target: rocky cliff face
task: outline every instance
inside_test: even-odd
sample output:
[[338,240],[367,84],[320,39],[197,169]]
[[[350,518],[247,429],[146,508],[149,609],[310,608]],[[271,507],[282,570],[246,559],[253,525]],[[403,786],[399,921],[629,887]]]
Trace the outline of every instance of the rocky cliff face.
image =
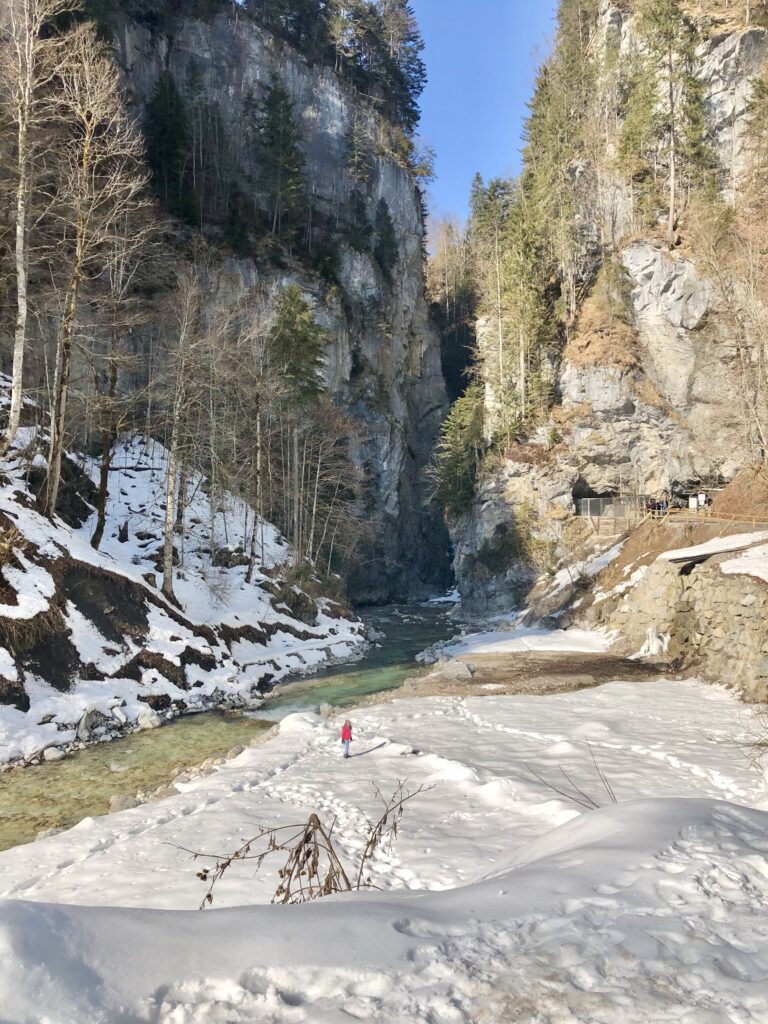
[[[624,268],[628,300],[626,332],[607,341],[585,326],[585,316],[564,352],[558,371],[559,400],[550,426],[540,431],[523,459],[515,447],[481,483],[471,514],[451,528],[457,545],[456,571],[466,610],[473,612],[496,610],[518,603],[534,575],[543,568],[542,559],[520,558],[508,546],[500,559],[501,541],[526,522],[535,546],[553,560],[564,551],[576,498],[629,492],[643,496],[679,489],[700,480],[729,480],[756,456],[745,443],[737,347],[712,287],[693,255],[634,232],[628,190],[618,179],[603,182],[599,194],[602,222],[585,221],[580,277],[587,286],[596,269],[597,238],[615,240],[614,260]],[[733,32],[712,22],[699,52],[698,74],[704,86],[709,135],[718,158],[725,196],[738,192],[748,163],[747,142],[748,112],[755,79],[768,57],[768,32],[761,27]],[[637,41],[633,15],[606,2],[600,10],[597,40],[611,41],[624,59]],[[577,172],[589,176],[586,165]]]
[[301,56],[247,20],[221,16],[210,21],[183,19],[172,38],[154,35],[133,22],[124,22],[117,32],[118,51],[132,98],[139,112],[145,107],[162,72],[169,71],[179,92],[187,96],[192,88],[218,111],[251,201],[261,204],[259,155],[252,138],[253,111],[276,76],[292,99],[305,163],[305,181],[315,215],[343,225],[352,189],[360,190],[371,223],[379,200],[385,199],[394,223],[399,255],[389,282],[371,256],[341,243],[335,287],[309,267],[280,266],[268,259],[225,259],[218,269],[221,288],[261,282],[298,283],[330,338],[326,354],[325,382],[336,403],[359,424],[360,445],[356,456],[368,482],[366,508],[370,528],[367,546],[360,551],[348,582],[355,601],[376,603],[422,595],[445,587],[450,581],[447,534],[438,514],[429,507],[424,473],[447,403],[441,367],[439,338],[431,324],[424,295],[422,263],[423,231],[420,197],[413,176],[393,158],[372,153],[369,182],[362,185],[350,175],[348,134],[355,120],[363,134],[376,138],[376,115],[331,70],[308,64]]

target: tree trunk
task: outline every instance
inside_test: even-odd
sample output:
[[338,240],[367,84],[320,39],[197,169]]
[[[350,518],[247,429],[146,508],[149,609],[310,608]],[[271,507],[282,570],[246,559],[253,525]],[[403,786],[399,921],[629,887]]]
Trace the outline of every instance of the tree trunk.
[[118,375],[116,353],[116,339],[113,331],[112,346],[109,367],[109,377],[106,420],[101,432],[103,450],[102,455],[97,503],[97,521],[95,530],[90,543],[94,549],[98,550],[103,536],[106,520],[106,508],[108,493],[109,474],[112,460],[112,448],[114,436],[114,425],[112,411],[112,405],[116,395]]
[[291,467],[292,475],[293,503],[293,563],[295,569],[301,565],[300,536],[300,495],[299,472],[299,449],[298,426],[293,424],[292,431],[292,463]]
[[163,566],[163,576],[162,593],[171,600],[175,600],[173,585],[173,563],[174,529],[176,514],[176,491],[178,472],[178,444],[176,434],[176,427],[174,423],[169,450],[166,483],[166,501],[164,531]]
[[671,49],[668,56],[668,73],[669,79],[668,83],[670,111],[670,174],[669,195],[668,238],[670,244],[674,244],[675,238],[677,187],[677,176],[676,127],[676,108],[674,90],[674,57]]
[[179,564],[182,569],[185,564],[185,515],[187,507],[187,495],[189,479],[189,469],[186,462],[182,462],[179,472],[178,494],[176,502],[175,533],[180,537],[179,560]]
[[[177,370],[176,387],[172,416],[171,433],[169,444],[166,484],[163,559],[163,578],[162,593],[171,600],[175,600],[173,585],[173,553],[176,518],[176,500],[179,471],[179,429],[184,393],[182,382],[184,374],[183,349],[180,355],[181,362]],[[181,347],[187,342],[182,331]]]
[[18,177],[16,209],[15,260],[17,311],[14,338],[11,398],[8,423],[1,450],[6,451],[14,442],[20,421],[22,402],[23,369],[28,315],[28,273],[27,226],[29,187],[29,169],[27,149],[28,142],[26,118],[20,111],[18,138]]
[[66,295],[64,315],[60,326],[51,416],[51,433],[49,445],[48,472],[44,513],[49,518],[54,518],[60,485],[69,383],[80,281],[79,258],[76,258],[76,265],[69,282]]

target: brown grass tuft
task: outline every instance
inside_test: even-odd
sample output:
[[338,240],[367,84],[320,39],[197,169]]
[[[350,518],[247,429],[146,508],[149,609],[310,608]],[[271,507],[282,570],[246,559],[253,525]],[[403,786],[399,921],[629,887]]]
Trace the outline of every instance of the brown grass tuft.
[[637,341],[638,335],[636,329],[619,317],[606,310],[594,296],[590,296],[582,308],[576,330],[565,349],[564,358],[575,366],[609,366],[628,369],[638,368]]

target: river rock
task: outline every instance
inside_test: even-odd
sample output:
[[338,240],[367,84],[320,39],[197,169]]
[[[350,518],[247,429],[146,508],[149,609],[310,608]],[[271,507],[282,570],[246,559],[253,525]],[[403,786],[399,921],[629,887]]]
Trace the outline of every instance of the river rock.
[[333,706],[327,703],[322,703],[319,708],[319,714],[324,718],[329,719],[333,714],[334,710]]
[[470,681],[473,676],[473,672],[469,665],[459,661],[451,661],[439,665],[439,670],[435,674],[450,682],[455,682]]
[[245,751],[245,747],[241,745],[236,745],[227,752],[226,759],[229,760],[233,760]]
[[149,795],[149,802],[158,802],[174,795],[178,795],[178,791],[173,784],[166,784],[159,787]]
[[156,711],[148,707],[139,712],[136,722],[138,729],[142,731],[158,728],[161,724],[161,720]]
[[57,747],[47,747],[43,753],[43,757],[46,762],[51,762],[60,760],[65,757],[65,752]]
[[123,794],[114,796],[110,799],[109,808],[109,813],[117,813],[122,811],[140,806],[140,801],[128,794]]
[[98,722],[100,721],[101,717],[95,710],[89,710],[84,713],[79,722],[76,731],[77,739],[84,742],[89,742],[92,732]]
[[62,827],[53,827],[39,831],[36,836],[35,841],[41,841],[63,833],[66,830]]

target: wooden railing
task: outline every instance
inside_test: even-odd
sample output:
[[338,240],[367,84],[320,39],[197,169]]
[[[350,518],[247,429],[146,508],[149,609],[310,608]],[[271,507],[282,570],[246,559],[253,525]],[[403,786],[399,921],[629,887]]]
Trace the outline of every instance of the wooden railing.
[[704,508],[696,510],[690,509],[670,509],[663,513],[652,513],[648,518],[659,524],[668,524],[702,525],[706,524],[730,526],[747,526],[756,529],[761,527],[768,530],[768,512],[762,514],[754,513],[725,513]]
[[606,536],[615,536],[635,530],[644,524],[650,515],[644,517],[640,516],[623,517],[607,516],[595,517],[597,516],[588,517],[597,537]]

